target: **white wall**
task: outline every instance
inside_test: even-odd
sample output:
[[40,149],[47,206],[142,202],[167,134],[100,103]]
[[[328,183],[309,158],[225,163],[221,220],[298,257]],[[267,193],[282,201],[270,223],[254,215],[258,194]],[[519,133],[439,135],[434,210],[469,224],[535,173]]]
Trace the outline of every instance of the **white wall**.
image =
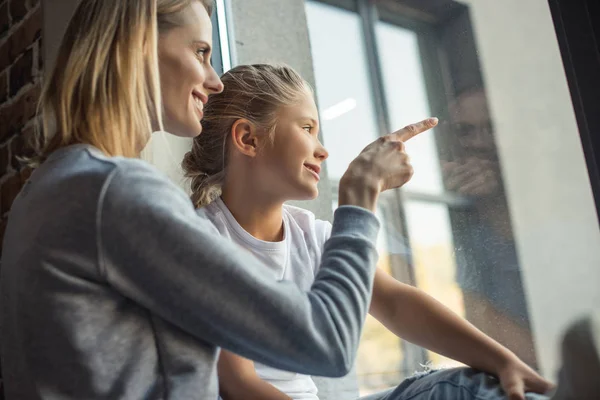
[[577,316],[600,307],[600,231],[582,148],[549,8],[546,0],[465,0],[471,7],[471,13],[490,109],[495,126],[497,144],[502,166],[517,247],[521,263],[539,361],[544,375],[553,377],[559,362],[558,344],[564,327]]

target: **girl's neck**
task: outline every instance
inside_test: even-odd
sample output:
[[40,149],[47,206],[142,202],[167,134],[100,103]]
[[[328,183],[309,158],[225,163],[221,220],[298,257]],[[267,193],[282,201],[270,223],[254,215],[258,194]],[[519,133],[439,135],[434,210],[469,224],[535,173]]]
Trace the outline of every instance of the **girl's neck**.
[[284,233],[283,226],[283,202],[280,200],[274,200],[265,193],[255,189],[246,182],[237,182],[235,183],[228,181],[223,187],[221,198],[241,227],[254,237],[260,240],[275,242],[283,240]]

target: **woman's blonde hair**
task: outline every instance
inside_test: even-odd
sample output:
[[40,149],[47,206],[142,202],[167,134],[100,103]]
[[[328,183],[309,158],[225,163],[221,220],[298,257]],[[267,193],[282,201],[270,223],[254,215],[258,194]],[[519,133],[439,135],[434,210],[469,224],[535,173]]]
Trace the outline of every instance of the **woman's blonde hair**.
[[162,129],[162,107],[157,52],[158,36],[173,28],[184,24],[183,12],[193,1],[201,1],[208,13],[212,13],[212,0],[82,0],[69,24],[59,50],[54,67],[46,77],[39,103],[42,127],[38,139],[38,162],[42,161],[56,149],[76,143],[89,143],[111,156],[137,157],[147,142],[153,130]]
[[203,132],[193,140],[192,150],[185,155],[182,165],[186,177],[191,178],[192,200],[196,207],[201,207],[210,203],[220,195],[222,186],[225,181],[229,138],[234,123],[240,119],[246,119],[271,137],[276,128],[278,111],[281,107],[292,105],[307,93],[313,93],[309,84],[295,71],[291,67],[263,64],[237,66],[220,77],[225,87],[222,93],[212,95],[205,106],[202,124]]

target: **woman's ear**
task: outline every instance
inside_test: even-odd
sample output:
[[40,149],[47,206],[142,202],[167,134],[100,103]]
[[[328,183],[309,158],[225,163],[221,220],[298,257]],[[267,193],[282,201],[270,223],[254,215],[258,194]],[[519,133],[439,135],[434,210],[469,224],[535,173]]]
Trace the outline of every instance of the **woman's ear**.
[[231,129],[232,147],[241,153],[250,157],[255,157],[258,151],[259,139],[257,129],[251,122],[245,119],[240,119],[235,121]]

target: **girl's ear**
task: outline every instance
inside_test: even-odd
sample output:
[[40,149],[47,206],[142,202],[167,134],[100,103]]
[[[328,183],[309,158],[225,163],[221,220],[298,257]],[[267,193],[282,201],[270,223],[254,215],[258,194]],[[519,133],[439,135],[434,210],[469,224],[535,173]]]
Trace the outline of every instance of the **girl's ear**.
[[231,129],[231,135],[232,147],[241,153],[250,157],[255,157],[258,151],[259,139],[255,125],[245,119],[238,119],[233,125]]

